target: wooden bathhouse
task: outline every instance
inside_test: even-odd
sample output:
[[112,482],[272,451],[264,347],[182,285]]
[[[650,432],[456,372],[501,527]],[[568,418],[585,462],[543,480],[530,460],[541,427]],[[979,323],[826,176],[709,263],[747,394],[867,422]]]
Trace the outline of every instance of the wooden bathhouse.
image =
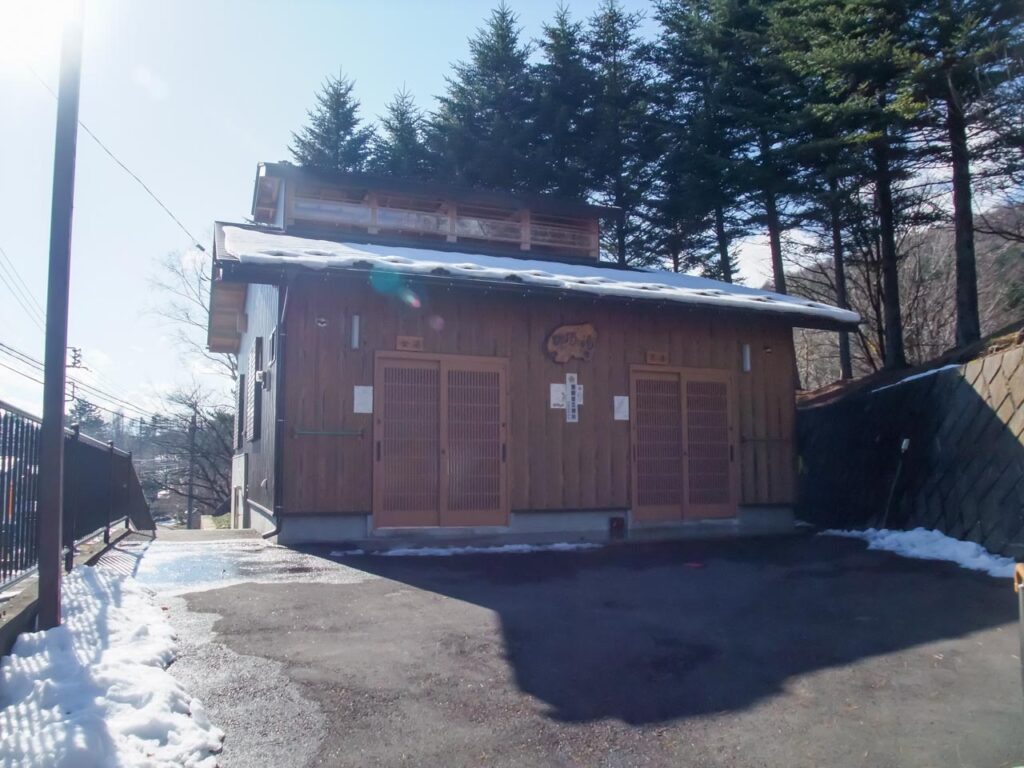
[[625,536],[694,525],[747,525],[788,519],[795,494],[793,327],[854,328],[858,315],[812,301],[670,272],[625,270],[599,260],[600,225],[617,211],[579,203],[359,175],[325,176],[286,164],[259,165],[249,223],[216,223],[208,348],[238,354],[240,370],[232,503],[237,524],[275,532],[284,543],[353,541],[391,535]]

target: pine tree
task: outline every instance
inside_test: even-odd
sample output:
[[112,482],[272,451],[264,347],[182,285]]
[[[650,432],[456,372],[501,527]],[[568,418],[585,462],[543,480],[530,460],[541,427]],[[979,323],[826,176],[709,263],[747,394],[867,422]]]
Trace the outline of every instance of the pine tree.
[[533,122],[530,75],[528,61],[531,49],[521,41],[521,30],[515,15],[503,2],[470,41],[470,58],[454,65],[454,75],[447,79],[447,93],[439,98],[439,107],[432,120],[429,132],[431,149],[437,153],[440,173],[451,180],[470,185],[507,190],[523,190],[531,188],[535,175],[531,154]]
[[[798,143],[793,157],[798,165],[793,176],[799,177],[802,226],[824,243],[821,250],[831,255],[834,297],[828,297],[840,308],[850,309],[846,275],[849,226],[862,215],[862,207],[856,199],[857,186],[862,186],[870,173],[862,148],[849,146],[831,132],[828,124],[817,118],[811,110],[804,108],[799,116]],[[838,339],[838,353],[841,379],[851,379],[853,374],[849,331],[841,330]],[[814,104],[814,98],[808,98],[806,104]]]
[[904,3],[887,0],[780,0],[774,19],[776,33],[783,42],[784,57],[803,78],[821,81],[830,99],[814,107],[828,122],[830,129],[849,143],[870,148],[874,200],[877,213],[885,327],[885,362],[887,369],[906,366],[901,312],[896,237],[898,211],[894,189],[906,169],[907,141],[910,124],[923,108],[910,91],[910,74],[916,60],[907,43],[910,7]]
[[956,341],[959,346],[979,340],[981,332],[979,314],[972,203],[972,159],[987,159],[993,138],[999,135],[987,116],[993,114],[1004,84],[1012,80],[1014,58],[1024,50],[1024,17],[1019,3],[1002,0],[916,0],[912,24],[912,46],[919,59],[913,74],[920,96],[932,106],[926,116],[937,138],[932,144],[940,161],[948,163],[951,169],[956,275]]
[[426,145],[424,135],[425,121],[421,111],[417,108],[411,94],[403,87],[387,105],[387,112],[380,120],[380,128],[371,146],[371,154],[367,163],[368,170],[377,173],[411,179],[425,179],[433,176],[434,159]]
[[[793,191],[798,202],[801,227],[817,241],[802,250],[830,256],[831,269],[813,268],[831,282],[832,295],[816,296],[846,309],[851,307],[847,282],[847,263],[857,235],[851,231],[859,228],[865,215],[863,203],[857,196],[871,181],[870,158],[862,144],[849,142],[827,115],[838,100],[818,77],[800,77],[790,69],[786,78],[796,78],[790,89],[787,116],[790,166],[787,174],[795,182]],[[850,332],[843,330],[838,333],[838,359],[841,379],[850,379],[854,375]],[[779,55],[780,64],[786,46],[785,21],[778,25],[773,13],[768,13],[768,29],[772,47]]]
[[620,208],[621,212],[612,229],[610,246],[619,265],[649,263],[655,260],[645,221],[656,178],[656,160],[660,152],[660,142],[653,113],[654,79],[650,46],[641,39],[639,32],[642,15],[624,11],[616,0],[606,0],[589,21],[585,39],[587,63],[594,77],[592,112],[596,127],[591,144],[589,163],[593,176],[592,192],[599,202]]
[[783,233],[797,221],[789,211],[799,189],[798,179],[793,172],[801,97],[798,78],[782,59],[770,30],[769,16],[772,0],[748,0],[744,2],[726,1],[717,3],[720,31],[713,39],[715,54],[719,61],[719,76],[724,94],[723,111],[739,145],[737,175],[741,185],[738,191],[748,210],[749,224],[767,230],[775,292],[787,292],[782,245]]
[[568,198],[583,198],[588,190],[590,175],[588,164],[590,147],[595,127],[591,112],[594,82],[585,59],[582,24],[572,20],[566,6],[560,6],[551,24],[545,25],[538,46],[542,58],[532,72],[535,90],[534,156],[537,175],[534,182],[536,191],[552,192]]
[[358,100],[353,96],[354,82],[340,73],[337,78],[329,76],[316,96],[316,106],[308,112],[308,124],[297,133],[293,133],[293,143],[291,151],[296,162],[303,166],[330,172],[350,172],[363,170],[373,135],[372,127],[361,125]]
[[658,229],[670,234],[676,229],[690,234],[683,239],[697,245],[689,261],[701,264],[705,274],[731,283],[735,272],[734,241],[745,233],[738,206],[744,190],[739,161],[743,140],[728,112],[728,81],[721,76],[725,65],[720,42],[724,17],[718,0],[664,0],[656,6],[661,32],[656,56],[661,76],[659,107],[660,128],[666,145],[658,167],[663,201]]
[[79,398],[74,400],[67,413],[66,421],[69,426],[77,426],[82,434],[99,439],[107,439],[110,434],[110,429],[100,409],[92,403]]

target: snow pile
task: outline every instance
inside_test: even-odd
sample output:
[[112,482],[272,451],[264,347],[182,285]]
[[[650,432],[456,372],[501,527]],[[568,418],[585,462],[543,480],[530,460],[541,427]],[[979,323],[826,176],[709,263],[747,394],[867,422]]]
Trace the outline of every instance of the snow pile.
[[806,299],[669,271],[631,271],[598,266],[384,245],[318,240],[229,225],[223,225],[224,249],[217,257],[249,264],[296,265],[311,269],[367,269],[427,277],[431,276],[538,286],[593,295],[638,299],[647,299],[763,311],[850,324],[859,323],[858,313]]
[[63,591],[64,625],[48,631],[23,634],[0,666],[0,763],[4,766],[33,766],[81,768],[190,766],[196,768],[213,768],[217,760],[211,753],[220,750],[223,732],[211,725],[200,702],[189,695],[165,668],[175,656],[175,642],[170,625],[147,591],[129,577],[98,568],[82,567],[65,577]]
[[929,377],[945,371],[960,368],[960,364],[951,364],[932,369],[908,376],[896,382],[882,386],[871,391],[875,393],[888,389],[899,386],[906,383],[923,378]]
[[525,554],[541,552],[561,552],[597,549],[602,545],[591,543],[557,543],[544,545],[512,544],[489,546],[426,547],[400,548],[367,552],[363,550],[335,551],[331,552],[331,556],[335,557],[371,554],[369,555],[398,557],[413,556],[426,556],[443,557],[457,555],[480,554]]
[[992,554],[978,544],[951,538],[938,531],[921,528],[906,531],[871,528],[866,530],[827,530],[820,534],[863,539],[868,543],[868,549],[889,551],[910,558],[949,561],[968,569],[982,571],[999,578],[1009,578],[1013,576],[1014,564],[1012,559]]

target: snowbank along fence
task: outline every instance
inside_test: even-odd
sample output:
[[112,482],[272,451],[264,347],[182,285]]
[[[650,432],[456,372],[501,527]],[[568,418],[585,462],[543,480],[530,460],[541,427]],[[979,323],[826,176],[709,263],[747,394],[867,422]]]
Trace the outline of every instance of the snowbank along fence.
[[[901,528],[926,527],[981,544],[990,551],[1010,556],[1024,555],[1024,347],[1016,346],[1001,353],[907,378],[899,383],[856,393],[832,403],[798,409],[797,422],[800,468],[798,516],[807,521],[830,528],[888,527]],[[903,439],[910,439],[900,467]]]
[[[154,526],[129,453],[70,429],[65,438],[64,508],[63,530],[65,545],[70,550],[76,542],[101,532],[108,538],[113,527],[130,522],[138,529],[152,530]],[[38,497],[40,481],[39,460],[40,420],[30,414],[0,401],[0,571],[0,587],[24,576],[37,566],[37,542],[39,518]]]

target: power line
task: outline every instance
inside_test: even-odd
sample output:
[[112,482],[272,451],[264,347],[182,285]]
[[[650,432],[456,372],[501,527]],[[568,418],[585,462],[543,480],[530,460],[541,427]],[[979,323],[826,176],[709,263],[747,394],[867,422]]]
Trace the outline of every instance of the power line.
[[22,290],[25,297],[31,302],[40,318],[45,318],[45,310],[41,304],[26,284],[17,268],[13,262],[2,247],[0,247],[0,256],[5,262]]
[[4,250],[0,247],[0,280],[8,289],[15,300],[22,308],[26,315],[40,330],[45,332],[44,323],[44,313],[32,295]]
[[[143,189],[190,239],[195,247],[204,252],[205,248],[168,207],[142,180],[139,176],[135,173],[108,148],[88,126],[79,119],[78,123],[81,127],[109,157],[143,188]],[[57,94],[29,63],[23,62],[30,72],[43,87],[57,100]]]
[[20,370],[1,361],[0,362],[0,367],[6,368],[6,369],[24,377],[41,385],[44,383],[42,379],[38,379],[25,372]]
[[[123,411],[128,410],[144,417],[151,417],[155,414],[114,397],[92,386],[75,379],[70,379],[70,381],[87,392],[119,407],[123,416]],[[117,411],[110,410],[115,414]]]
[[7,288],[16,301],[22,308],[27,318],[42,331],[45,332],[45,328],[37,316],[33,314],[30,308],[20,296],[14,287],[2,271],[0,271],[0,280]]
[[[144,409],[125,399],[107,392],[100,388],[69,376],[68,381],[109,403],[120,406],[122,410],[126,409],[148,418],[154,416],[153,412]],[[4,354],[41,371],[44,369],[43,363],[29,355],[0,341],[0,354]],[[117,413],[111,409],[103,408],[112,413]]]
[[[83,402],[93,407],[115,416],[124,416],[123,412],[119,412],[98,404],[80,396],[74,395],[71,400]],[[44,384],[43,380],[35,377],[27,373],[5,363],[0,360],[0,366],[33,382],[40,385]]]
[[77,395],[75,395],[71,399],[85,403],[89,405],[112,415],[124,417],[126,415],[121,411],[116,411],[107,407],[98,404],[92,401]]
[[[126,399],[94,385],[68,375],[68,380],[86,389],[91,390],[102,398],[114,403],[123,405],[144,415],[151,415],[150,411],[140,408]],[[10,356],[39,370],[43,370],[45,366],[42,362],[28,354],[0,341],[0,353]]]

